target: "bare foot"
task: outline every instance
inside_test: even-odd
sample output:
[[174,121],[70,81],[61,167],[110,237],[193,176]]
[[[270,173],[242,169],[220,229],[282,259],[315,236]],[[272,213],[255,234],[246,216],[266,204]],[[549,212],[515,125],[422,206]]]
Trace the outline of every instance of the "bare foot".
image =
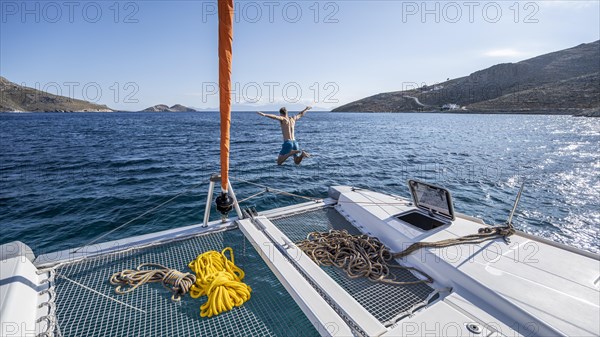
[[310,154],[308,152],[304,151],[302,151],[302,154],[300,156],[296,157],[294,157],[294,161],[296,165],[299,165],[302,161],[305,158],[309,158],[310,156]]
[[[282,165],[289,157],[294,155],[300,152],[299,150],[293,150],[288,153],[287,154],[278,156],[277,163],[277,165]],[[296,157],[293,158],[296,159]]]

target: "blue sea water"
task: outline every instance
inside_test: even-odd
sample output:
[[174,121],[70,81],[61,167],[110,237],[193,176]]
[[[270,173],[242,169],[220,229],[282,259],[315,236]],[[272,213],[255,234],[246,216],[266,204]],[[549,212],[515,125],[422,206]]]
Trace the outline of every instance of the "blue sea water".
[[[350,185],[408,196],[407,179],[416,178],[446,187],[452,192],[456,211],[483,218],[488,223],[501,223],[506,220],[521,182],[526,179],[526,186],[514,223],[521,230],[593,252],[599,253],[600,214],[600,119],[563,116],[434,114],[372,114],[311,112],[297,124],[296,136],[301,146],[314,155],[297,167],[291,163],[278,167],[274,162],[282,141],[278,124],[254,113],[233,113],[231,148],[231,172],[233,176],[311,197],[325,197],[329,185]],[[209,175],[219,170],[218,113],[148,113],[0,114],[0,244],[19,239],[31,246],[37,254],[78,246],[126,222],[194,185],[200,185],[163,207],[135,221],[104,239],[109,240],[202,222]],[[258,211],[304,201],[279,195],[264,194],[246,203],[257,206]],[[260,191],[257,187],[233,180],[233,184],[240,199]]]

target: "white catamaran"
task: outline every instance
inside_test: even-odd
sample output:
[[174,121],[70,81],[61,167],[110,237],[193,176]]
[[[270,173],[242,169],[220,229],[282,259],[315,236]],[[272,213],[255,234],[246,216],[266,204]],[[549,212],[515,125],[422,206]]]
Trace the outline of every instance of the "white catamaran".
[[[327,198],[261,212],[240,208],[228,176],[233,0],[219,0],[219,58],[221,125],[221,173],[210,178],[208,199],[203,223],[156,233],[96,244],[97,240],[79,248],[36,256],[26,244],[15,242],[0,246],[0,336],[312,336],[600,336],[600,256],[515,230],[512,226],[512,215],[503,226],[488,226],[478,219],[454,212],[451,194],[443,188],[412,180],[408,184],[413,199],[347,186],[331,186]],[[214,184],[222,185],[215,205],[223,215],[222,220],[210,222]],[[258,182],[239,180],[241,184],[256,185],[269,192],[286,193],[262,185]],[[143,283],[160,282],[164,287]]]

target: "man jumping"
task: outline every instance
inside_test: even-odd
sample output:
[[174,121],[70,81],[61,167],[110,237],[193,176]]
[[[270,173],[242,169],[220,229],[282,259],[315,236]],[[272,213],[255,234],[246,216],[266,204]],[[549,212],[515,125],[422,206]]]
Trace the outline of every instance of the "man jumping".
[[261,112],[256,112],[261,116],[267,117],[276,120],[280,121],[284,142],[281,150],[277,159],[277,165],[282,165],[290,156],[294,155],[294,161],[296,165],[300,164],[303,159],[311,156],[305,151],[300,150],[298,143],[295,139],[294,134],[296,121],[303,117],[306,112],[312,108],[307,106],[303,111],[292,117],[288,116],[286,107],[282,107],[280,110],[280,116],[265,114]]

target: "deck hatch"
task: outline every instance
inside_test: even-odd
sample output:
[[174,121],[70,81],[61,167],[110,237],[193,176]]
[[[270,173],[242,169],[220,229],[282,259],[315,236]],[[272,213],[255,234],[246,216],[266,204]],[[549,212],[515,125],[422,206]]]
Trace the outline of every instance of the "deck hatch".
[[408,183],[414,204],[418,208],[426,212],[451,220],[455,219],[452,199],[450,192],[446,189],[426,183],[414,180],[409,180]]
[[448,224],[449,223],[438,220],[434,218],[421,213],[420,211],[410,211],[396,216],[396,218],[419,228],[428,231],[441,226]]

